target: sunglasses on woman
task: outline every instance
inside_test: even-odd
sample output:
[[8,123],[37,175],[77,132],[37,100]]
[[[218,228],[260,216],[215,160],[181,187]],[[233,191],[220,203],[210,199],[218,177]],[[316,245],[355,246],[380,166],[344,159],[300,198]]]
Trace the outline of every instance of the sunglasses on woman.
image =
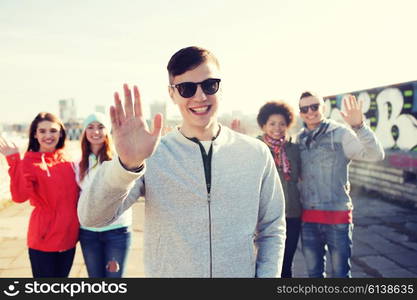
[[313,104],[305,106],[300,106],[299,108],[300,112],[306,114],[304,113],[308,113],[309,108],[310,109],[314,112],[317,111],[320,105],[319,103],[315,103],[317,104]]
[[178,91],[181,96],[185,98],[189,98],[194,96],[197,90],[197,86],[200,85],[203,92],[208,95],[212,95],[216,93],[218,90],[221,79],[207,78],[209,79],[203,80],[205,81],[194,83],[196,82],[183,82],[183,83],[168,85],[173,88],[175,87]]

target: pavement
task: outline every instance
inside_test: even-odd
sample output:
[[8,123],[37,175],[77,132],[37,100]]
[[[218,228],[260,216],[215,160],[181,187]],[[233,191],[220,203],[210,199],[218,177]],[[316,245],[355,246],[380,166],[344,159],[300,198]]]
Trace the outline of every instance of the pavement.
[[[417,278],[417,210],[400,206],[382,199],[375,195],[353,195],[355,207],[354,214],[354,222],[352,268],[352,277],[363,278],[379,278],[383,277],[392,278]],[[26,242],[27,223],[32,209],[28,203],[19,204],[11,203],[3,206],[0,211],[0,278],[13,278],[32,277],[28,256]],[[143,258],[143,232],[144,202],[139,202],[133,206],[132,245],[129,254],[125,277],[144,277]],[[83,260],[81,250],[78,243],[75,258],[69,277],[88,277]],[[307,277],[300,243],[294,259],[294,277]]]

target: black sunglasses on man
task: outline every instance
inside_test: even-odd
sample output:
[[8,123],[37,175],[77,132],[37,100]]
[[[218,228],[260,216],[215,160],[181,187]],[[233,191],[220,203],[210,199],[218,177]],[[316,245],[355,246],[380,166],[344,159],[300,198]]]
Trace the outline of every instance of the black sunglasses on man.
[[299,108],[300,112],[304,114],[308,113],[309,108],[310,109],[314,112],[317,111],[320,105],[320,103],[315,103],[317,104],[313,104],[305,106],[300,106]]
[[216,93],[218,91],[221,79],[209,78],[201,82],[185,82],[177,84],[173,84],[169,85],[170,87],[175,88],[176,88],[181,96],[185,98],[189,98],[194,96],[197,90],[197,86],[200,85],[203,92],[208,95],[212,95]]

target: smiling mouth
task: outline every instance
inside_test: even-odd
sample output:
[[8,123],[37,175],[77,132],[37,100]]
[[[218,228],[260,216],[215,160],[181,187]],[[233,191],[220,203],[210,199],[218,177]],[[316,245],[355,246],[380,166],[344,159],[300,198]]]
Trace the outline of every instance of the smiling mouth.
[[198,115],[203,115],[207,114],[210,110],[211,109],[211,105],[206,105],[208,106],[204,106],[189,108],[189,109],[193,114]]

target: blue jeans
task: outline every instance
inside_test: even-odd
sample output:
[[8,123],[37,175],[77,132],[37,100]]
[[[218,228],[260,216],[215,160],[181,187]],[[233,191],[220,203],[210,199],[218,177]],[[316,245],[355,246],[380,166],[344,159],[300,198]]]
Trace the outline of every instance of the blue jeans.
[[352,240],[353,224],[331,224],[309,223],[302,223],[301,237],[303,254],[306,261],[307,271],[309,277],[322,278],[326,277],[325,271],[326,261],[326,250],[328,249],[330,256],[333,277],[338,277],[342,278],[351,277],[351,266],[350,261],[352,246]]
[[116,229],[101,232],[97,232],[84,229],[80,229],[80,233],[79,237],[82,251],[88,274],[90,278],[120,278],[124,275],[125,265],[130,245],[131,239],[131,233],[128,227],[124,227]]
[[285,248],[283,264],[281,276],[283,278],[292,278],[293,259],[295,254],[299,238],[301,225],[301,218],[286,218],[286,235]]

